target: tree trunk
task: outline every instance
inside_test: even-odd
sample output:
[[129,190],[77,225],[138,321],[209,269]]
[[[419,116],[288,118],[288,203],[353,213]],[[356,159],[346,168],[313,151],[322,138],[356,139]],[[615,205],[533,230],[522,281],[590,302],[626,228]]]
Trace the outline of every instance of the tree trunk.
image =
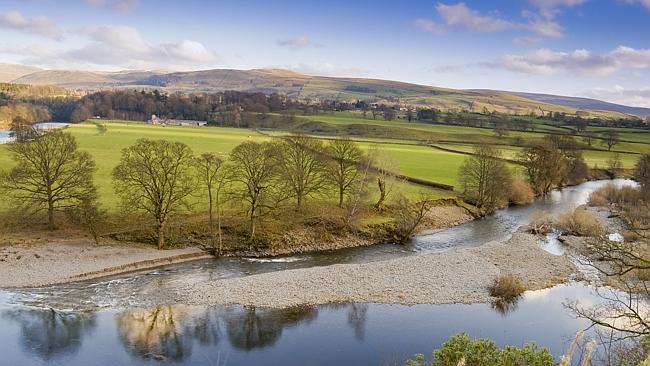
[[219,192],[217,192],[216,200],[217,206],[217,211],[218,231],[218,236],[219,252],[219,256],[223,255],[222,254],[222,237],[221,220],[220,201],[219,196]]
[[339,207],[343,207],[344,194],[344,190],[341,188],[339,188]]
[[380,193],[380,196],[378,201],[375,206],[376,210],[381,210],[381,208],[385,200],[386,196],[385,181],[380,178],[377,179],[377,180]]
[[54,210],[54,205],[52,201],[50,199],[48,202],[48,228],[49,230],[53,230],[55,229]]
[[209,218],[210,234],[210,238],[211,244],[213,251],[215,248],[215,240],[213,218],[213,206],[212,191],[211,187],[208,187],[209,209]]
[[158,249],[160,250],[164,249],[165,242],[164,231],[165,224],[164,221],[160,222],[159,220],[158,225],[157,231],[158,239]]

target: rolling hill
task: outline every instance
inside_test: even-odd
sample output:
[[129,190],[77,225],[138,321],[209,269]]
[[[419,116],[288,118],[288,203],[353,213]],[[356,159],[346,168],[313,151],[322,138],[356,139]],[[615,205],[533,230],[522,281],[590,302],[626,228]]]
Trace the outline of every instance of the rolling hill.
[[528,93],[518,92],[514,92],[510,94],[518,95],[530,99],[542,102],[576,108],[603,110],[608,110],[645,117],[650,116],[650,108],[636,107],[621,105],[589,98],[560,96],[545,94]]
[[[329,99],[350,101],[355,100],[365,100],[381,102],[391,102],[446,110],[493,111],[510,114],[539,114],[551,112],[561,112],[573,115],[580,111],[587,117],[624,118],[630,115],[645,116],[650,115],[649,109],[624,106],[590,99],[490,90],[465,90],[442,88],[388,80],[314,76],[278,69],[262,69],[244,70],[220,69],[184,72],[131,71],[101,72],[66,70],[38,70],[12,80],[13,83],[36,85],[53,85],[75,90],[89,91],[110,88],[160,89],[171,92],[215,92],[229,90],[270,93],[281,93],[293,98]],[[30,71],[9,65],[0,65],[0,75]]]
[[20,65],[10,64],[0,64],[0,82],[10,82],[21,77],[35,72],[42,71],[42,69],[36,67]]

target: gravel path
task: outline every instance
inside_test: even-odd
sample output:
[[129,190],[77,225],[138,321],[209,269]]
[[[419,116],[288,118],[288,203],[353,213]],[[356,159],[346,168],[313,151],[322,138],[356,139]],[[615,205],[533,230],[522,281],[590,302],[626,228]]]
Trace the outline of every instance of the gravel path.
[[528,289],[541,289],[565,281],[575,272],[575,268],[567,257],[553,255],[539,248],[537,236],[517,232],[508,242],[491,242],[479,247],[455,250],[423,256],[415,256],[385,261],[362,264],[347,264],[283,271],[190,285],[179,288],[176,293],[166,295],[159,300],[163,302],[197,305],[218,304],[240,304],[280,308],[304,304],[311,305],[335,302],[363,302],[413,304],[476,303],[491,300],[486,288],[494,277],[501,273],[515,273],[523,279]]

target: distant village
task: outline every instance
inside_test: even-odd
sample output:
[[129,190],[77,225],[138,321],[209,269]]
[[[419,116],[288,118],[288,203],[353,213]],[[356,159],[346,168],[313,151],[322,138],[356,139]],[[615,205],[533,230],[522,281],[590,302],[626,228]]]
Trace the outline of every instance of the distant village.
[[153,114],[147,122],[148,124],[157,125],[163,125],[163,126],[167,125],[180,126],[203,126],[207,125],[207,121],[190,120],[174,119],[165,119],[161,118],[154,114]]

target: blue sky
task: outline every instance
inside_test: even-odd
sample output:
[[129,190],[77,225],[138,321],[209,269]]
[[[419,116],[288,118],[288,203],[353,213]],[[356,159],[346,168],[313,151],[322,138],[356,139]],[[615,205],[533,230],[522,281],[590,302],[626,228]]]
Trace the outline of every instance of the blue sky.
[[456,88],[484,88],[594,97],[619,103],[650,107],[650,0],[532,0],[510,1],[241,1],[79,0],[3,0],[0,4],[0,62],[28,64],[47,68],[105,70],[134,69],[185,70],[215,68],[285,68],[309,74],[379,78]]

